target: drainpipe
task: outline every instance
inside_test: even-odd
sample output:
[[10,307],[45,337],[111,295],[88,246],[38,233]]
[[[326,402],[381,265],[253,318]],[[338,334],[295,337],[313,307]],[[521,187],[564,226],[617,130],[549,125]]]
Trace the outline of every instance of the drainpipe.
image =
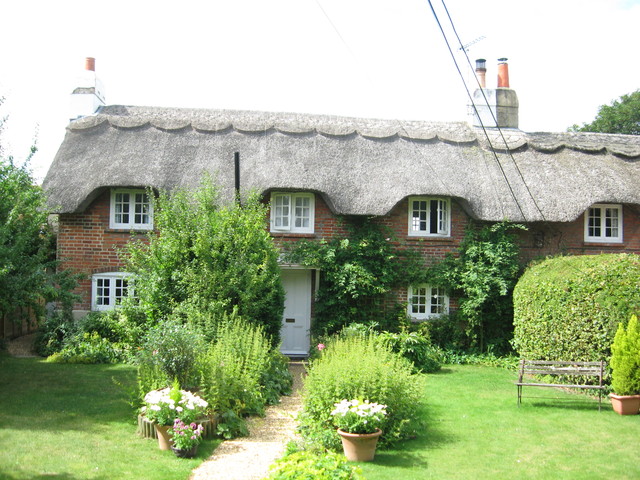
[[235,199],[238,206],[241,206],[240,195],[240,153],[235,151],[234,156],[234,167],[235,189]]

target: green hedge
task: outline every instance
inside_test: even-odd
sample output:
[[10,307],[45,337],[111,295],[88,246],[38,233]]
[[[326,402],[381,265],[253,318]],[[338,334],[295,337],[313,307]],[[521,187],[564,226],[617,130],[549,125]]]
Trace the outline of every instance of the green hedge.
[[628,320],[632,314],[640,312],[640,256],[632,254],[604,254],[591,256],[567,256],[548,259],[529,268],[520,279],[514,290],[514,333],[513,346],[522,357],[551,360],[595,361],[609,358],[611,345],[619,322]]

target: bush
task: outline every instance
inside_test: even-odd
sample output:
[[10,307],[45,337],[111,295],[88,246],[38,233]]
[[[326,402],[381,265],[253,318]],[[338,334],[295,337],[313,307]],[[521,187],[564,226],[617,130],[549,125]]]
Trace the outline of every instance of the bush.
[[522,357],[550,360],[596,361],[609,358],[611,345],[619,320],[640,313],[640,256],[626,254],[609,254],[605,255],[550,258],[529,268],[520,279],[514,291],[514,322],[515,326],[513,346]]
[[215,343],[209,348],[208,369],[205,375],[205,386],[206,399],[216,411],[221,412],[231,410],[240,415],[249,414],[263,414],[265,404],[260,383],[261,376],[268,368],[270,360],[270,345],[261,327],[251,325],[239,317],[235,317],[228,322],[218,327]]
[[622,322],[618,326],[611,349],[612,351],[611,361],[612,377],[611,384],[614,393],[618,395],[635,395],[640,394],[640,326],[637,318],[634,314],[629,321],[626,328]]
[[199,359],[204,353],[206,347],[201,335],[190,328],[174,320],[169,319],[164,321],[150,330],[145,338],[138,360],[139,368],[139,381],[142,395],[153,389],[170,385],[177,380],[182,388],[190,388],[200,384]]
[[134,273],[138,308],[153,321],[168,317],[187,319],[199,314],[203,317],[194,321],[207,323],[212,320],[216,323],[221,312],[231,313],[234,308],[249,322],[262,325],[275,346],[278,342],[284,303],[284,290],[281,282],[278,261],[279,252],[267,230],[267,208],[255,194],[243,200],[242,204],[222,205],[216,187],[206,179],[198,190],[175,189],[169,194],[163,191],[154,201],[154,223],[157,230],[149,233],[147,241],[130,242],[124,255],[127,271]]
[[123,357],[123,350],[117,345],[104,338],[100,337],[99,333],[93,333],[84,333],[70,339],[60,351],[54,353],[47,358],[47,362],[56,363],[102,364],[116,363],[121,361]]
[[381,343],[374,335],[362,336],[361,335],[337,337],[328,342],[320,357],[312,362],[304,382],[302,411],[299,416],[300,431],[307,441],[318,444],[326,448],[339,449],[340,440],[334,427],[331,413],[335,408],[334,404],[346,399],[360,399],[387,405],[388,416],[386,429],[381,440],[381,445],[391,444],[414,435],[420,428],[418,411],[421,401],[420,388],[421,384],[420,377],[412,373],[413,366],[410,362],[391,351],[390,347]]
[[36,352],[41,356],[48,357],[59,351],[64,347],[65,339],[72,337],[78,333],[78,328],[70,313],[62,310],[56,310],[50,314],[40,326],[34,340],[34,347]]
[[289,454],[278,460],[271,467],[271,472],[266,480],[364,480],[360,468],[349,464],[344,456],[331,452],[317,452],[305,450],[301,450]]
[[438,348],[433,346],[429,338],[424,335],[417,332],[403,332],[397,333],[383,332],[378,336],[379,340],[390,347],[392,351],[399,354],[411,362],[414,366],[416,371],[420,371],[426,373],[431,373],[440,370],[443,359],[443,352]]

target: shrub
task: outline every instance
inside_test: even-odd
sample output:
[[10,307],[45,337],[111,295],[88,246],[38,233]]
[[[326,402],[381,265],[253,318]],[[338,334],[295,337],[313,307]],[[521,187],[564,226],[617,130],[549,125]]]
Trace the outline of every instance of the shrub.
[[255,194],[243,200],[242,205],[234,204],[226,206],[221,202],[216,187],[206,179],[197,191],[176,189],[169,194],[163,191],[154,201],[154,223],[157,230],[149,233],[147,241],[130,242],[124,255],[128,271],[134,273],[138,308],[154,321],[171,316],[185,319],[200,311],[205,321],[217,318],[221,312],[231,313],[234,308],[249,322],[262,325],[275,346],[278,342],[285,294],[281,282],[278,261],[279,252],[266,229],[267,208]]
[[389,346],[393,352],[400,354],[414,365],[416,371],[420,371],[426,373],[431,373],[440,370],[443,359],[443,352],[438,348],[433,346],[429,338],[418,332],[401,332],[397,333],[383,332],[379,336],[379,340]]
[[207,399],[216,411],[223,412],[227,410],[232,410],[239,414],[262,414],[265,403],[263,399],[259,380],[268,363],[270,347],[262,328],[250,325],[241,318],[236,318],[228,323],[219,326],[216,341],[209,349],[209,370],[206,374],[206,391]]
[[289,454],[276,461],[270,468],[271,472],[266,480],[364,480],[362,473],[360,468],[349,464],[344,456],[331,452],[317,452],[306,450],[301,450]]
[[64,347],[65,339],[72,337],[78,333],[78,328],[72,317],[71,313],[63,310],[56,310],[50,314],[40,326],[35,336],[34,347],[39,356],[48,357],[59,351]]
[[611,349],[612,351],[611,361],[612,377],[611,384],[614,393],[618,395],[635,395],[640,394],[640,325],[637,318],[634,314],[629,321],[626,328],[622,322],[618,326]]
[[331,413],[340,400],[357,398],[387,405],[388,418],[381,445],[394,443],[410,436],[420,429],[418,410],[421,402],[420,389],[421,381],[419,376],[412,374],[412,364],[383,344],[374,335],[362,336],[361,335],[337,337],[328,342],[320,357],[311,363],[303,388],[303,405],[299,417],[301,433],[307,441],[335,449],[339,447],[340,440],[334,427]]
[[552,360],[596,361],[609,358],[611,345],[620,318],[627,318],[640,312],[640,256],[625,254],[609,254],[605,255],[550,258],[529,268],[520,279],[514,291],[515,327],[513,345],[522,357]]
[[[203,355],[206,347],[201,335],[190,328],[174,320],[169,319],[162,322],[148,332],[138,358],[139,370],[142,370],[139,381],[142,394],[161,386],[171,385],[175,379],[182,387],[188,388],[196,386],[200,383],[198,365],[199,357]],[[146,384],[148,377],[153,382],[160,380],[161,385],[150,385]]]
[[123,356],[123,350],[108,340],[102,337],[95,332],[90,334],[86,333],[80,334],[76,337],[70,339],[60,351],[54,353],[47,358],[47,362],[56,363],[102,364],[116,363],[122,360]]

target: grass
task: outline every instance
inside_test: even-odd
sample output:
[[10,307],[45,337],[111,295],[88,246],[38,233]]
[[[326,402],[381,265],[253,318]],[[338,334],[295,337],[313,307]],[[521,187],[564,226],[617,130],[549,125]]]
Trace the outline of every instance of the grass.
[[640,428],[640,416],[619,416],[613,412],[608,401],[604,399],[602,411],[598,411],[597,400],[583,395],[561,392],[555,389],[527,387],[523,388],[523,403],[518,409],[515,382],[516,373],[500,368],[473,366],[446,366],[442,372],[428,376],[425,394],[427,405],[425,412],[428,426],[422,435],[411,441],[402,443],[398,449],[378,452],[373,463],[361,464],[367,480],[488,479],[635,479],[640,478],[640,464],[638,460],[637,441]]
[[8,357],[3,355],[0,359],[0,473],[2,480],[43,479],[73,480],[78,479],[186,479],[192,470],[211,454],[218,441],[207,440],[200,445],[198,456],[194,460],[176,458],[172,451],[159,451],[156,440],[144,439],[136,435],[136,420],[134,411],[128,402],[128,392],[135,386],[135,368],[124,365],[66,365],[45,363],[42,359]]

